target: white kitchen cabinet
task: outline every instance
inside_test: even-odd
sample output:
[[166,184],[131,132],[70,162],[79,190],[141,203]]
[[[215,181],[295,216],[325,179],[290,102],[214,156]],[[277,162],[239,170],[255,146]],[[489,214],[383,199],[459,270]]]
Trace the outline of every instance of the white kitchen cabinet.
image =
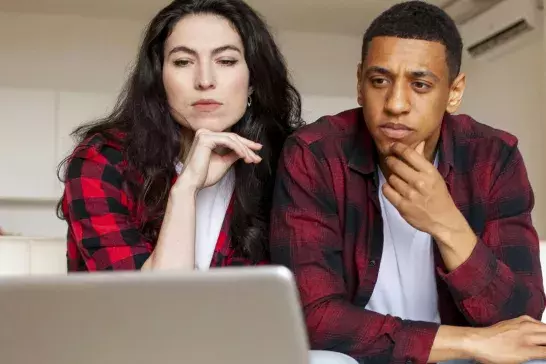
[[10,198],[51,198],[55,189],[56,139],[56,112],[57,94],[53,91],[47,91],[26,89],[0,88],[0,131],[1,135],[0,152],[0,196]]

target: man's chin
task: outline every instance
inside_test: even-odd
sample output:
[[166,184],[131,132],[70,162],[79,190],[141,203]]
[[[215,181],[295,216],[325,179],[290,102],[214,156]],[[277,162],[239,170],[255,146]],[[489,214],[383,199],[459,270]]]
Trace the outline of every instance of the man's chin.
[[412,143],[402,140],[384,140],[379,143],[376,142],[376,146],[378,146],[378,151],[383,155],[387,155],[391,154],[390,151],[391,146],[396,143],[408,146],[412,146]]

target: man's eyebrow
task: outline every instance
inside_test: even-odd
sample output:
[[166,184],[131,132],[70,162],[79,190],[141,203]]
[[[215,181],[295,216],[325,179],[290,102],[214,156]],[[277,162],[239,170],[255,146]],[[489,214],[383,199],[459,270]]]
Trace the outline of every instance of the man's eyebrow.
[[427,70],[416,70],[414,71],[410,71],[409,74],[414,78],[426,78],[428,77],[434,79],[435,81],[439,81],[441,79],[431,71]]
[[388,76],[392,74],[388,69],[378,66],[372,66],[368,68],[367,68],[365,72],[368,75],[373,73],[377,73]]
[[[424,78],[428,77],[434,79],[435,81],[439,81],[440,79],[438,76],[431,71],[427,70],[413,70],[406,73],[409,75],[413,78]],[[381,75],[391,76],[393,73],[387,69],[383,67],[377,66],[371,66],[366,70],[366,74],[368,75],[374,73],[383,74]]]

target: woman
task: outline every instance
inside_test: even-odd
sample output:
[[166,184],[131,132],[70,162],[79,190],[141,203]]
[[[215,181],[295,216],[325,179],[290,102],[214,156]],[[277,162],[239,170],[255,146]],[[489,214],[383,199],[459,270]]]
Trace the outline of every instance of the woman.
[[[284,60],[265,24],[250,7],[240,0],[175,0],[154,18],[148,28],[133,73],[113,112],[104,119],[76,130],[79,144],[65,162],[65,192],[58,206],[58,213],[68,224],[68,271],[194,269],[234,265],[252,265],[268,263],[267,245],[269,217],[277,160],[287,135],[302,124],[300,95],[290,82]],[[356,362],[345,355],[329,352],[311,351],[311,364],[351,364]]]
[[238,0],[177,0],[161,10],[149,25],[132,74],[113,112],[103,120],[79,128],[73,133],[80,139],[77,147],[65,161],[65,192],[58,206],[58,215],[68,223],[68,271],[190,269],[234,265],[253,265],[267,262],[268,254],[267,244],[269,216],[277,160],[286,137],[300,124],[301,103],[299,94],[290,82],[285,62],[266,25],[248,5]]

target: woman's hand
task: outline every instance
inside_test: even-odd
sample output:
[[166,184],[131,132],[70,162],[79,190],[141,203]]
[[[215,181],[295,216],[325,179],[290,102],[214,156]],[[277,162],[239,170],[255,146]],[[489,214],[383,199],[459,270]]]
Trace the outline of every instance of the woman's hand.
[[226,174],[229,169],[237,160],[242,159],[247,163],[259,163],[263,159],[254,152],[261,149],[262,145],[244,138],[234,133],[224,132],[212,132],[205,129],[201,129],[196,132],[191,148],[185,161],[183,171],[175,186],[182,184],[197,191],[203,188],[211,186],[215,184]]
[[182,173],[172,188],[162,225],[155,249],[144,265],[143,270],[171,269],[184,270],[193,270],[195,266],[195,234],[196,212],[196,194],[200,189],[216,184],[237,160],[242,159],[247,163],[259,163],[262,159],[254,152],[261,149],[262,145],[243,138],[233,133],[223,132],[213,132],[201,129],[197,131],[184,165]]

